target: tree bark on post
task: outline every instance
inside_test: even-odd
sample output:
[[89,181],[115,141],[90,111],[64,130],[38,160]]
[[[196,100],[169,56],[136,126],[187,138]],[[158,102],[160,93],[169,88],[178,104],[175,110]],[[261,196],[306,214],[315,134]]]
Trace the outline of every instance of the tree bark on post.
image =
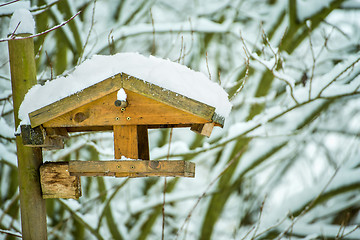
[[[47,239],[47,233],[46,214],[45,201],[42,197],[39,173],[39,168],[42,163],[42,149],[26,147],[22,144],[21,136],[17,136],[16,139],[18,164],[19,178],[20,201],[22,232],[22,238],[26,240],[30,239],[38,240]],[[20,105],[23,100],[25,95],[30,88],[37,83],[34,50],[34,43],[32,38],[26,39],[16,39],[8,41],[11,78],[13,99],[15,123],[17,129],[20,123],[18,115]],[[27,36],[22,34],[20,36]]]

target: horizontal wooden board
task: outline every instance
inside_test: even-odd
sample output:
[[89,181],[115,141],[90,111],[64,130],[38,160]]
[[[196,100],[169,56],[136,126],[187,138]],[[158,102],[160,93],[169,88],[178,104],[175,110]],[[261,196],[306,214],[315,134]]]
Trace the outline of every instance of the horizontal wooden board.
[[114,160],[112,161],[69,161],[69,169],[70,175],[75,176],[104,176],[127,177],[148,177],[152,176],[167,177],[195,177],[195,164],[190,162],[178,160],[163,160],[159,161],[151,160]]

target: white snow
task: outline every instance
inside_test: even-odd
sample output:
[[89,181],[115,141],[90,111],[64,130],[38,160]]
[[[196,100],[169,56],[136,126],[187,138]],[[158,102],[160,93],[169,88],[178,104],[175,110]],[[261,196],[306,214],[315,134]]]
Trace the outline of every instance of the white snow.
[[13,14],[16,9],[24,8],[25,9],[30,9],[30,1],[18,1],[10,4],[4,5],[0,7],[0,15],[9,15]]
[[126,101],[127,97],[127,95],[124,89],[122,87],[117,93],[117,100],[124,101]]
[[228,99],[228,94],[218,84],[211,81],[203,73],[194,71],[183,65],[167,60],[152,56],[146,57],[137,53],[120,53],[110,56],[96,55],[77,66],[73,72],[67,76],[48,81],[43,86],[38,84],[31,88],[25,97],[19,111],[19,117],[22,121],[22,124],[30,124],[28,114],[33,111],[80,91],[105,79],[122,72],[141,79],[148,82],[198,101],[207,104],[216,108],[216,113],[224,117],[229,115],[232,106]]
[[4,118],[0,118],[0,136],[11,139],[15,137],[14,134],[14,129],[8,125]]
[[314,15],[324,9],[329,7],[333,0],[312,1],[301,0],[297,1],[297,17],[300,22],[301,22],[310,17]]
[[27,33],[34,34],[35,32],[35,22],[29,10],[24,8],[20,8],[15,10],[11,18],[9,28],[9,34],[14,34],[12,33],[18,34]]

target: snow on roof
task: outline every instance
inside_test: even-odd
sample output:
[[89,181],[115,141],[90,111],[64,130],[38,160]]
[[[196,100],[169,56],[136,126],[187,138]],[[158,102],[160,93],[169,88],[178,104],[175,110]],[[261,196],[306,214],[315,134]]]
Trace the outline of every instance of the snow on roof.
[[78,66],[75,69],[71,74],[46,82],[45,85],[36,85],[32,87],[26,95],[20,107],[19,116],[23,124],[30,124],[28,115],[29,113],[82,90],[116,74],[121,73],[125,73],[161,87],[214,107],[216,113],[224,117],[229,115],[232,106],[228,99],[228,95],[221,86],[208,79],[203,73],[194,71],[183,65],[177,63],[152,56],[146,57],[137,53],[120,53],[111,56],[99,55],[95,55]]
[[26,33],[33,34],[35,33],[35,22],[29,10],[24,8],[20,8],[15,10],[11,18],[9,28],[9,34],[15,33],[16,34]]

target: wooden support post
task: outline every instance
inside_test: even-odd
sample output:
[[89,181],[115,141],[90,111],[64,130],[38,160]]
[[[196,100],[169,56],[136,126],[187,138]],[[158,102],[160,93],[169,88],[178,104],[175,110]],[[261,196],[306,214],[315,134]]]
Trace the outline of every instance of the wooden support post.
[[150,160],[149,151],[148,134],[148,130],[146,125],[139,125],[137,126],[138,144],[138,158],[144,160]]
[[149,150],[148,141],[147,126],[127,125],[117,125],[113,127],[114,135],[114,145],[115,159],[121,159],[122,156],[133,159],[140,159],[149,160]]
[[[41,191],[39,173],[39,168],[42,163],[42,148],[31,148],[23,145],[21,137],[17,135],[16,139],[19,177],[20,200],[21,212],[22,238],[25,239],[39,239],[37,240],[47,239],[47,231],[46,214],[45,201],[41,195]],[[34,46],[33,39],[15,39],[8,42],[11,77],[15,123],[16,129],[20,122],[18,118],[18,113],[20,105],[26,93],[31,87],[37,83],[36,76],[36,71],[34,53]]]

